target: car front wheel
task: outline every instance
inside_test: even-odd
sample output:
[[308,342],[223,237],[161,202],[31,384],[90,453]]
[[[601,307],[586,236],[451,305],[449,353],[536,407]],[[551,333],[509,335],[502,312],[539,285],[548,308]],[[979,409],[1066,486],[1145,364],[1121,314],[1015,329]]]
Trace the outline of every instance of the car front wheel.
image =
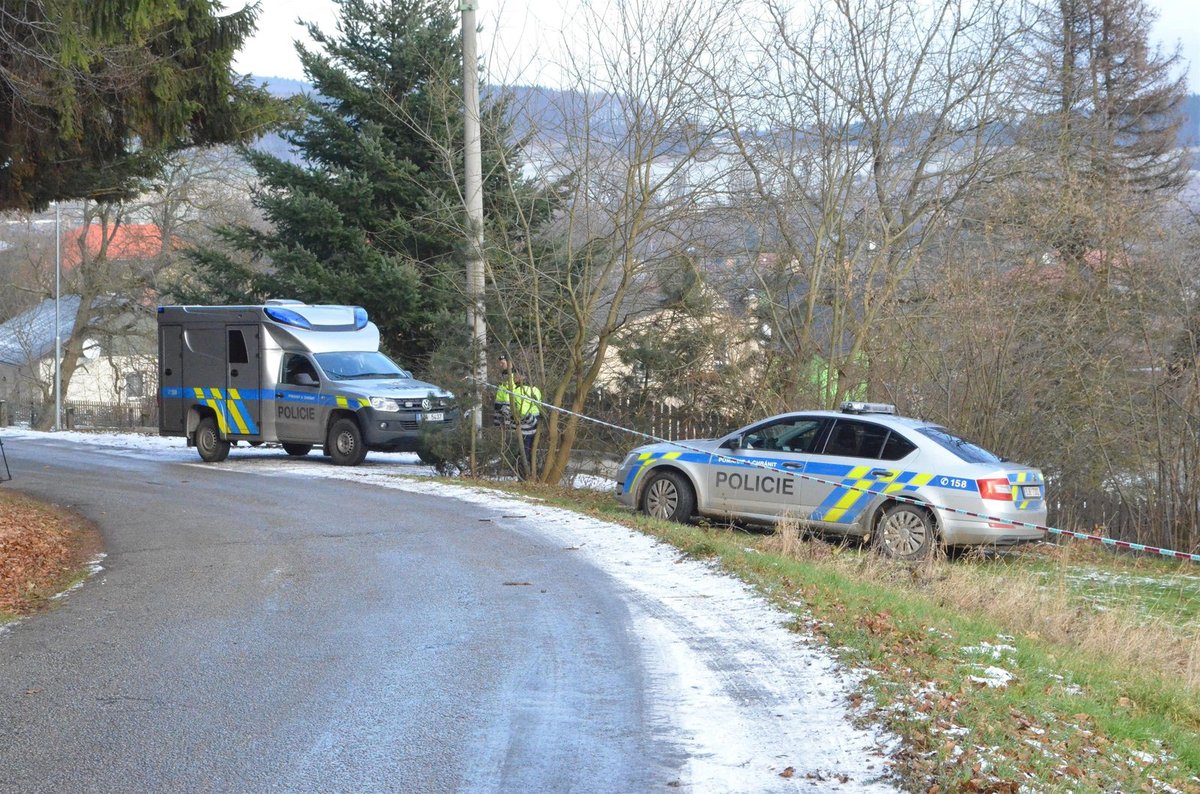
[[333,423],[329,431],[325,449],[334,464],[352,466],[360,464],[364,459],[367,453],[359,426],[352,418],[342,418]]
[[695,493],[690,484],[684,476],[674,471],[665,471],[651,474],[643,490],[641,501],[641,507],[644,512],[652,517],[684,523],[690,519],[695,509]]
[[907,504],[895,504],[887,509],[880,520],[873,539],[875,548],[885,556],[895,559],[907,561],[919,561],[928,559],[932,554],[937,542],[936,532],[932,516],[929,511],[918,506]]

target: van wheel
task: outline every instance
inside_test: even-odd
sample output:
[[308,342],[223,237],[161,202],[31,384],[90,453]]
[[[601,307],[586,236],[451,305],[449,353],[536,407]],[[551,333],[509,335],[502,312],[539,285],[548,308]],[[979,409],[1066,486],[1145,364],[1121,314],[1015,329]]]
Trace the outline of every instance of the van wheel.
[[876,550],[890,558],[907,561],[922,561],[930,558],[937,543],[937,538],[933,519],[929,511],[914,505],[901,503],[890,506],[883,514],[874,533],[873,544]]
[[312,448],[313,444],[282,442],[282,447],[289,456],[300,457],[308,455]]
[[215,418],[209,416],[201,419],[196,429],[194,439],[197,450],[202,460],[212,463],[220,462],[226,459],[229,453],[231,445],[229,441],[221,439],[218,427]]
[[644,512],[652,517],[684,523],[690,519],[695,509],[695,494],[689,482],[677,472],[668,470],[652,474],[644,488],[641,499],[641,507]]
[[364,460],[367,451],[363,442],[361,431],[357,423],[353,419],[341,418],[334,422],[330,429],[325,447],[333,463],[337,465],[353,466],[359,464]]

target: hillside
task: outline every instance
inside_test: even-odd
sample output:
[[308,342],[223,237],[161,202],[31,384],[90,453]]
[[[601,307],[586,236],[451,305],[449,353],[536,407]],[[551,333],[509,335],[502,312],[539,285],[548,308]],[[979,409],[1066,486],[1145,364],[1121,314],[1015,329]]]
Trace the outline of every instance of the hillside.
[[[501,90],[507,95],[514,138],[523,139],[534,129],[562,131],[568,118],[579,118],[586,108],[591,122],[589,133],[615,139],[624,133],[624,115],[618,98],[609,96],[585,96],[578,93],[535,86],[511,86],[502,89],[491,89],[493,96]],[[1184,121],[1178,132],[1178,140],[1181,146],[1200,146],[1200,94],[1189,94],[1183,104]],[[266,86],[274,96],[285,97],[312,91],[312,84],[303,81],[274,77],[254,76],[260,85]],[[272,133],[259,141],[254,148],[289,160],[289,148],[279,135]]]

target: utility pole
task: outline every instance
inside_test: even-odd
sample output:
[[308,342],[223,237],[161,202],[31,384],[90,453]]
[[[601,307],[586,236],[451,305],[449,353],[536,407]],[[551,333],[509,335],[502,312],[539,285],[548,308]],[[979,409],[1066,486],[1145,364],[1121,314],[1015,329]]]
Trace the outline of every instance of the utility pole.
[[55,284],[55,417],[53,430],[57,431],[61,430],[62,406],[61,367],[62,353],[61,349],[60,310],[61,282],[61,207],[59,202],[55,202],[56,263]]
[[460,0],[462,23],[465,160],[465,194],[469,241],[466,267],[468,308],[468,322],[471,328],[472,348],[474,358],[475,404],[479,407],[474,412],[474,424],[477,434],[482,428],[483,385],[486,379],[487,343],[484,304],[483,220],[481,146],[479,106],[478,59],[476,37],[476,0]]

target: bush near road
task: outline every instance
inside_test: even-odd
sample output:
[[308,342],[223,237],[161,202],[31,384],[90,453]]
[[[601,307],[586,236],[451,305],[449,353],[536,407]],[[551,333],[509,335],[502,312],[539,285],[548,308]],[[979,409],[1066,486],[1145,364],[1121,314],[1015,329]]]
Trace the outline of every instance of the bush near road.
[[83,574],[82,569],[99,548],[99,534],[95,527],[81,517],[62,508],[37,502],[13,491],[0,490],[0,623],[31,612],[46,604],[50,597],[68,587]]

